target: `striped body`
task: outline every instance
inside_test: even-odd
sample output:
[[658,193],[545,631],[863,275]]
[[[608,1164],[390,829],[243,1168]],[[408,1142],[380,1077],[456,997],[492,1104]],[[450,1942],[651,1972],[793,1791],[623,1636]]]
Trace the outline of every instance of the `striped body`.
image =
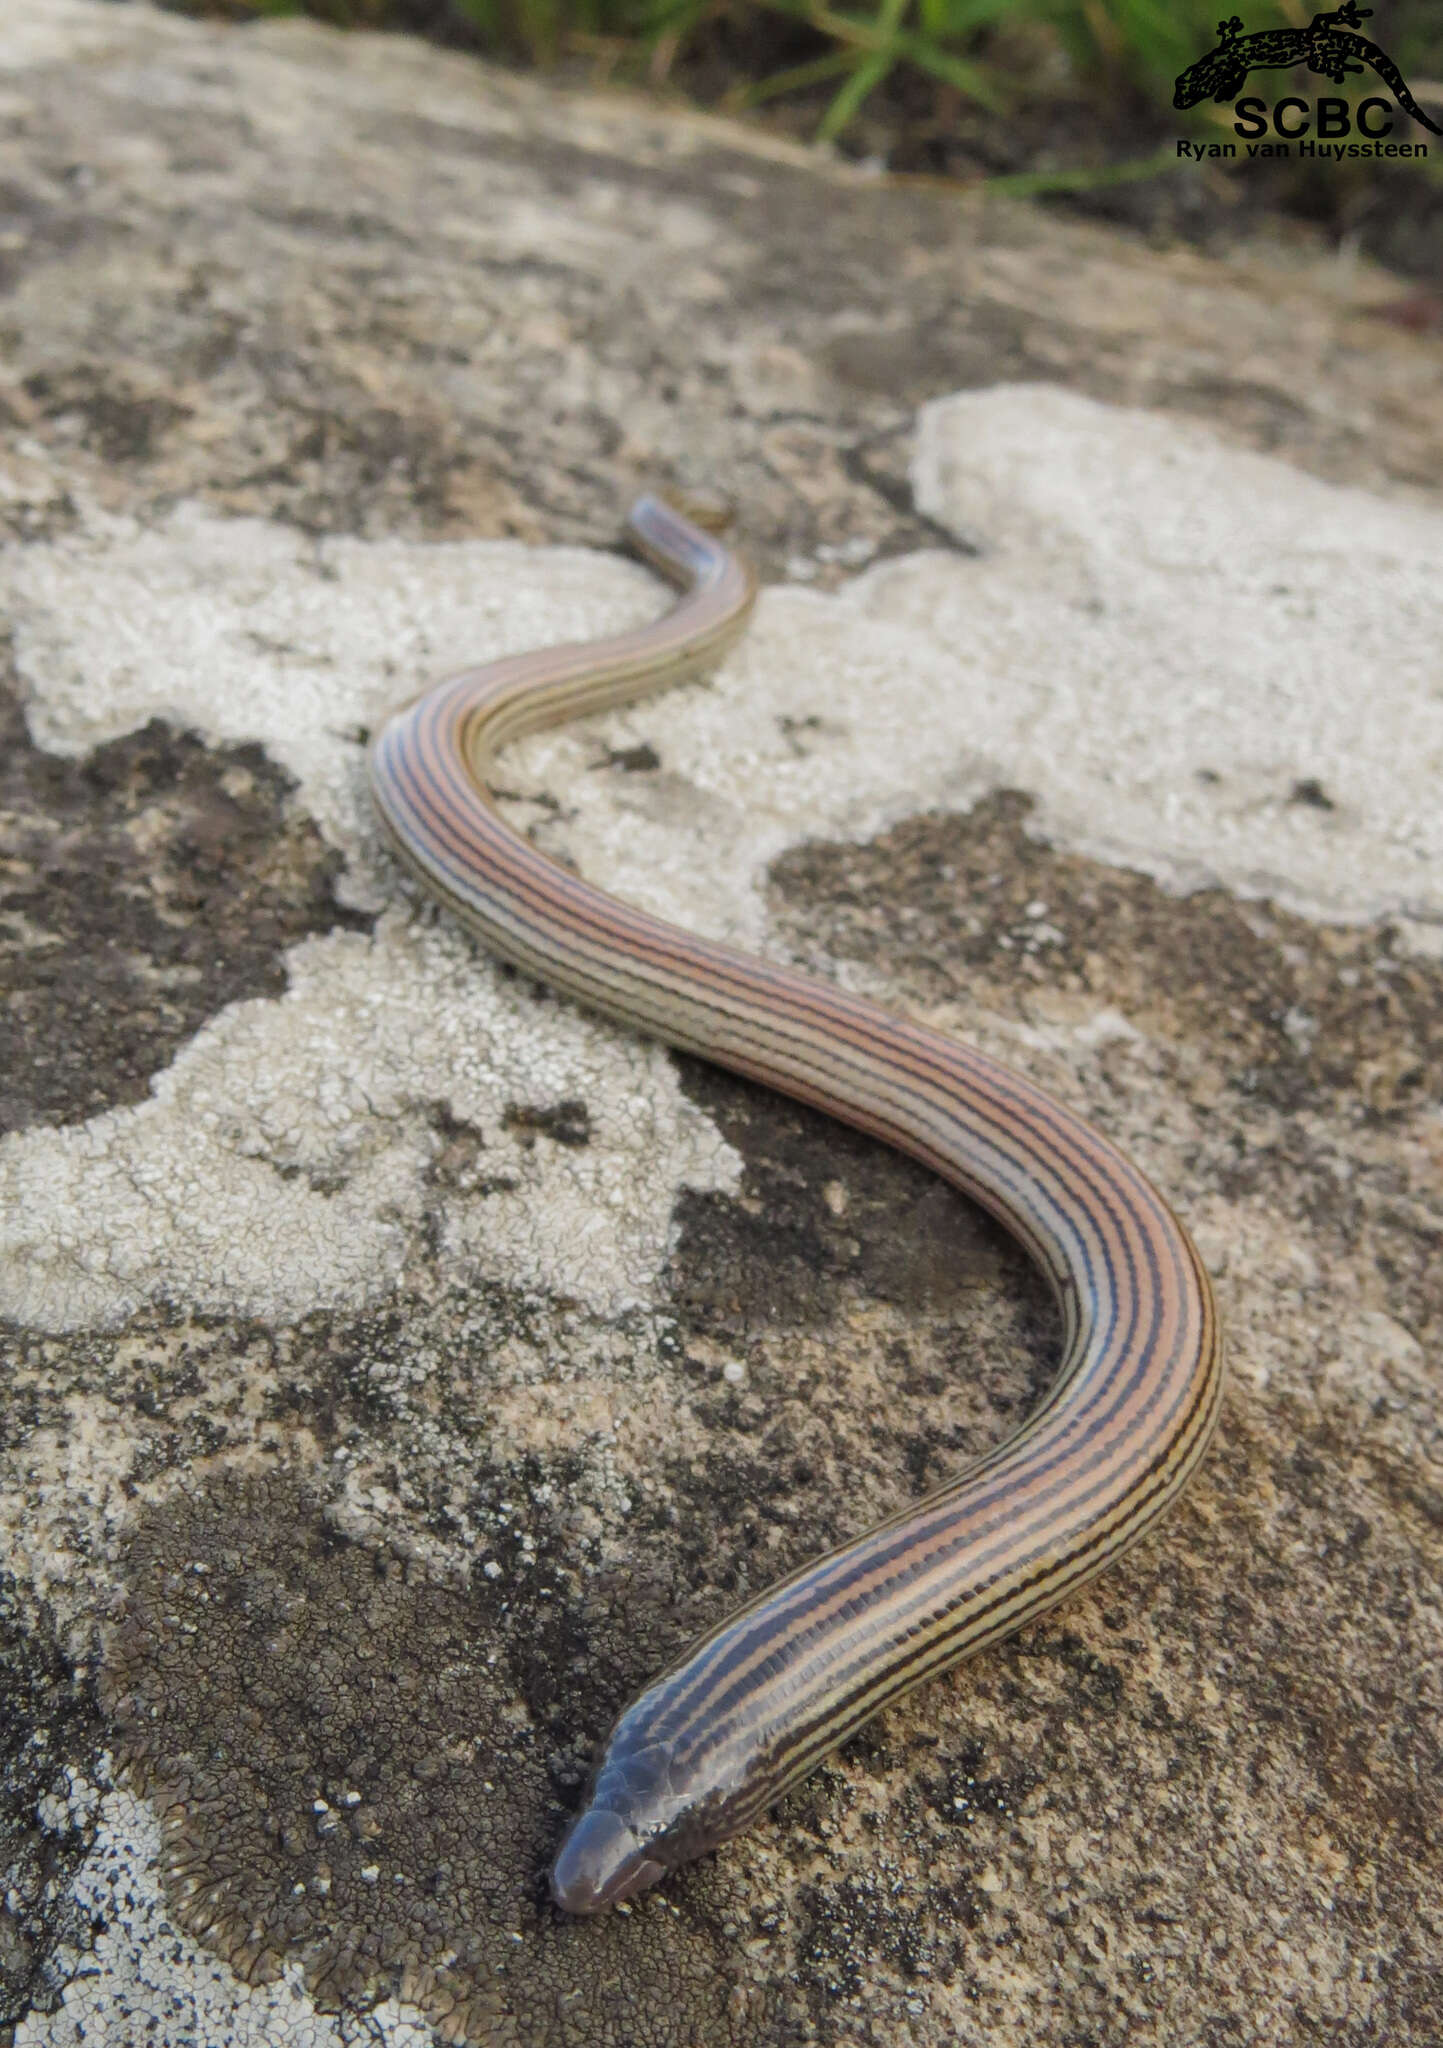
[[1063,1310],[1064,1358],[1046,1399],[1016,1434],[948,1485],[773,1587],[714,1630],[625,1710],[612,1731],[585,1806],[558,1853],[552,1891],[568,1911],[598,1911],[737,1832],[887,1701],[1034,1616],[1100,1570],[1152,1525],[1196,1467],[1216,1418],[1223,1366],[1211,1287],[1188,1235],[1156,1190],[1105,1138],[1019,1075],[974,1051],[834,988],[691,935],[604,895],[535,850],[496,815],[485,782],[495,752],[522,733],[628,701],[709,667],[744,626],[755,592],[748,571],[726,548],[656,499],[642,499],[629,517],[633,537],[689,594],[659,622],[612,639],[504,659],[441,684],[389,721],[371,752],[374,794],[394,845],[417,875],[499,954],[590,1007],[810,1103],[920,1159],[1001,1219],[1045,1272]]

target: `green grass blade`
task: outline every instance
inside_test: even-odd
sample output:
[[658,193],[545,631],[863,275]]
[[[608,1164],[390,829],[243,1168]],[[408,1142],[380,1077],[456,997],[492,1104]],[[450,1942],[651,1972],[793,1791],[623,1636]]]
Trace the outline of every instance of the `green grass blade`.
[[973,189],[993,196],[1029,197],[1069,191],[1084,191],[1140,181],[1174,168],[1177,161],[1175,146],[1170,144],[1148,157],[1100,167],[1066,169],[1002,175],[981,180]]
[[847,127],[867,97],[888,75],[896,60],[890,50],[879,53],[856,64],[851,76],[830,104],[815,132],[817,142],[833,141]]
[[997,73],[954,57],[923,36],[904,32],[897,37],[897,50],[917,65],[994,113],[1004,113],[1012,97],[998,85]]
[[788,93],[829,81],[840,74],[852,71],[856,61],[850,51],[834,51],[812,61],[733,89],[726,97],[725,105],[742,109]]

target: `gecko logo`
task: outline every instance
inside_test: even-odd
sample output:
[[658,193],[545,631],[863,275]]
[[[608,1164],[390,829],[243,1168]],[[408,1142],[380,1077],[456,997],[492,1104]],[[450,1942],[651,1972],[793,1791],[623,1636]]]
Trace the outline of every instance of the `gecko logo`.
[[[1316,13],[1308,27],[1264,30],[1245,35],[1239,15],[1219,23],[1219,44],[1177,77],[1173,105],[1183,111],[1210,99],[1220,103],[1234,102],[1234,133],[1243,140],[1248,155],[1427,157],[1427,143],[1392,140],[1399,109],[1426,130],[1443,137],[1443,127],[1419,106],[1392,57],[1375,41],[1358,31],[1372,10],[1347,0],[1333,11]],[[1311,74],[1341,87],[1348,75],[1372,73],[1389,91],[1391,99],[1374,94],[1356,101],[1339,96],[1282,97],[1271,104],[1260,96],[1238,97],[1251,72],[1288,69],[1305,64]],[[1196,158],[1237,157],[1235,142],[1178,142],[1178,156]]]

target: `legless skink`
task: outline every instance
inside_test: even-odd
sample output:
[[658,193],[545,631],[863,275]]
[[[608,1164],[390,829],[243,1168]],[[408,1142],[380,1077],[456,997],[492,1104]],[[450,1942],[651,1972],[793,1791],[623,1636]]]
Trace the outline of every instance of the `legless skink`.
[[709,668],[743,628],[756,594],[750,572],[730,549],[653,496],[631,510],[630,536],[688,594],[656,623],[606,639],[510,657],[444,681],[390,720],[371,750],[372,785],[392,842],[409,867],[490,949],[591,1008],[816,1106],[920,1159],[997,1216],[1042,1268],[1060,1304],[1065,1343],[1059,1372],[1042,1404],[1013,1436],[938,1491],[788,1577],[715,1628],[622,1712],[552,1870],[553,1897],[568,1913],[591,1914],[627,1898],[742,1830],[884,1704],[1042,1612],[1122,1554],[1170,1504],[1199,1461],[1218,1413],[1223,1361],[1211,1286],[1188,1234],[1150,1182],[1104,1137],[1025,1078],[977,1052],[841,990],[684,932],[602,893],[535,849],[498,816],[486,782],[496,752],[524,733],[631,701]]

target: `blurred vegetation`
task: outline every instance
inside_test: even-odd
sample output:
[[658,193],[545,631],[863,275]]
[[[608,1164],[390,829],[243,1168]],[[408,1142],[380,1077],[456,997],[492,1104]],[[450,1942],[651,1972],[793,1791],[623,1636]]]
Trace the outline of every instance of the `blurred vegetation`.
[[[876,0],[869,6],[832,6],[825,0],[214,0],[182,0],[189,13],[310,14],[351,29],[410,29],[549,68],[569,54],[595,58],[613,75],[658,86],[699,67],[710,75],[729,64],[736,76],[715,97],[732,112],[795,93],[822,107],[812,131],[820,142],[844,138],[871,96],[887,87],[930,80],[992,113],[1003,113],[1027,87],[1044,93],[1069,83],[1127,87],[1168,104],[1176,73],[1213,45],[1218,25],[1218,0]],[[1254,0],[1246,24],[1257,30],[1311,19],[1305,0]]]
[[[929,82],[950,98],[1000,115],[1024,97],[1119,90],[1136,101],[1168,109],[1174,77],[1216,41],[1220,0],[872,0],[872,5],[834,5],[825,0],[179,0],[187,11],[244,17],[306,13],[344,27],[403,28],[550,69],[566,57],[588,57],[606,74],[653,85],[732,75],[709,96],[731,112],[799,95],[816,114],[812,132],[818,140],[846,140],[872,96]],[[1443,11],[1434,0],[1383,0],[1369,24],[1407,74],[1443,75]],[[1320,0],[1251,0],[1244,18],[1248,31],[1310,22]]]
[[[160,0],[182,11],[239,20],[305,13],[340,27],[397,30],[586,82],[637,84],[729,113],[752,112],[793,134],[877,159],[894,171],[977,179],[1016,193],[1052,193],[1146,227],[1202,237],[1238,230],[1258,208],[1279,207],[1359,240],[1404,270],[1430,276],[1443,254],[1443,143],[1425,164],[1248,164],[1246,177],[1177,163],[1175,138],[1230,139],[1233,110],[1208,103],[1180,115],[1171,108],[1174,78],[1216,44],[1219,16],[1240,7],[1247,31],[1308,24],[1324,0],[1153,0]],[[1364,28],[1393,56],[1421,99],[1443,106],[1443,0],[1377,0]],[[1355,100],[1383,88],[1366,72],[1342,88]],[[1339,92],[1317,79],[1285,90]]]

